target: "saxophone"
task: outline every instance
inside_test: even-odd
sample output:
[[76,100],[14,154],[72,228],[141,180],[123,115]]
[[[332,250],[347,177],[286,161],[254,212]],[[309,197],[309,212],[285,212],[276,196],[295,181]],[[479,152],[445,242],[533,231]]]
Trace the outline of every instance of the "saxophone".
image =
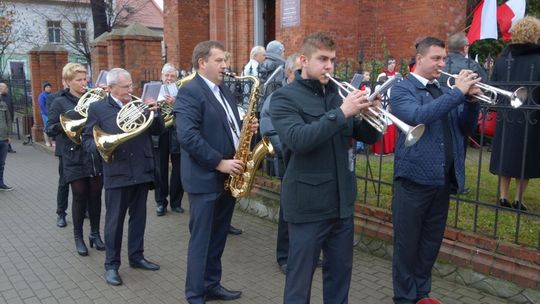
[[274,155],[274,149],[267,137],[263,137],[261,141],[254,147],[253,151],[251,151],[251,141],[254,133],[251,129],[250,122],[255,116],[255,112],[257,101],[259,97],[259,91],[260,81],[255,76],[246,76],[238,77],[231,73],[226,73],[226,76],[233,77],[237,80],[247,79],[252,81],[252,87],[249,98],[249,103],[247,111],[243,119],[243,123],[239,139],[238,148],[233,159],[243,160],[245,166],[243,174],[236,176],[230,176],[225,183],[225,189],[230,190],[233,197],[238,198],[247,196],[250,192],[254,179],[256,171],[266,154]]

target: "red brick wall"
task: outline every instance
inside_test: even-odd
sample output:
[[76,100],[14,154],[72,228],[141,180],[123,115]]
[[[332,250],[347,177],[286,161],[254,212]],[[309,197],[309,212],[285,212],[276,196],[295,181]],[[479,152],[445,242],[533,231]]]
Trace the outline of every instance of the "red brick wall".
[[[359,50],[363,48],[366,59],[384,59],[385,51],[397,59],[408,60],[413,54],[415,41],[420,38],[429,35],[445,39],[450,34],[464,29],[466,14],[466,1],[426,0],[411,1],[405,0],[378,1],[368,0],[339,0],[329,1],[319,0],[301,1],[300,8],[301,26],[281,29],[281,0],[276,0],[276,39],[284,42],[287,56],[298,50],[302,40],[307,34],[317,31],[329,32],[335,39],[338,46],[337,53],[338,59],[350,58],[356,60]],[[224,42],[227,48],[232,54],[232,65],[234,70],[239,71],[249,58],[249,52],[253,45],[253,0],[164,0],[165,26],[164,33],[168,59],[182,68],[190,67],[191,54],[195,44],[203,40],[214,39]]]
[[35,102],[33,102],[33,116],[34,124],[31,129],[33,141],[43,141],[43,123],[38,98],[43,89],[43,85],[44,81],[48,81],[52,86],[53,91],[56,91],[62,88],[62,69],[68,61],[68,53],[65,49],[54,47],[51,50],[48,45],[41,49],[29,51],[30,59],[30,70],[32,81],[32,97]]
[[92,70],[93,82],[96,81],[99,74],[99,71],[104,70],[108,70],[108,64],[107,45],[107,41],[100,41],[93,44],[91,54],[92,66]]
[[464,29],[466,13],[466,1],[425,0],[413,1],[402,0],[382,1],[360,0],[335,0],[331,2],[321,0],[301,1],[301,25],[293,28],[281,28],[281,18],[280,13],[281,1],[277,0],[276,5],[276,33],[277,39],[283,41],[286,47],[286,56],[299,49],[302,39],[308,34],[315,31],[322,31],[330,33],[336,41],[338,47],[337,52],[338,58],[351,58],[356,60],[360,47],[364,49],[365,59],[384,59],[385,50],[398,60],[403,59],[408,60],[414,53],[414,45],[416,40],[427,35],[438,37],[445,40],[450,34]]
[[210,39],[209,14],[209,0],[164,0],[164,22],[165,26],[164,31],[164,39],[167,49],[167,61],[173,63],[181,69],[191,69],[191,57],[193,49],[197,43]]

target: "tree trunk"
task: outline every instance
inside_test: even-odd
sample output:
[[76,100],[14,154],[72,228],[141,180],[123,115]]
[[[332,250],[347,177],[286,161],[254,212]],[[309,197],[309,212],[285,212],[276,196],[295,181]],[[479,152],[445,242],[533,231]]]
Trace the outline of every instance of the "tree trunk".
[[106,5],[104,0],[90,0],[92,12],[94,27],[94,38],[96,38],[102,34],[110,30],[108,24],[106,12]]

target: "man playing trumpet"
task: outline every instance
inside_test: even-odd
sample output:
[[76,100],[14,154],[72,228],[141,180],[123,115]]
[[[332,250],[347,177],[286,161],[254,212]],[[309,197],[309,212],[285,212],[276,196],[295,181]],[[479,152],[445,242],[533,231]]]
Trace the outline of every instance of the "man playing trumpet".
[[473,101],[472,95],[479,95],[482,91],[474,85],[482,79],[470,70],[461,70],[452,89],[440,85],[437,79],[445,65],[446,52],[444,42],[436,38],[428,37],[418,43],[416,49],[416,69],[404,80],[393,87],[390,100],[393,114],[410,125],[425,124],[426,128],[422,137],[415,145],[407,147],[404,143],[406,138],[401,132],[396,145],[394,172],[394,186],[392,210],[394,234],[393,275],[394,303],[414,303],[429,296],[431,289],[431,270],[441,245],[446,222],[449,203],[449,195],[464,188],[464,135],[471,131],[476,125],[479,107],[478,103]]
[[335,44],[332,38],[323,33],[314,33],[304,39],[300,52],[301,70],[296,71],[294,82],[274,92],[270,108],[272,121],[281,141],[286,169],[282,182],[281,197],[284,219],[288,223],[289,237],[289,252],[284,297],[284,303],[310,303],[312,278],[322,249],[323,255],[323,297],[325,303],[347,303],[352,271],[353,245],[353,206],[357,190],[354,170],[354,155],[353,138],[370,144],[375,142],[379,133],[365,121],[354,117],[363,111],[368,116],[367,109],[372,106],[377,106],[380,101],[368,102],[366,91],[354,90],[343,99],[339,94],[337,85],[329,80],[327,74],[333,73],[336,56]]

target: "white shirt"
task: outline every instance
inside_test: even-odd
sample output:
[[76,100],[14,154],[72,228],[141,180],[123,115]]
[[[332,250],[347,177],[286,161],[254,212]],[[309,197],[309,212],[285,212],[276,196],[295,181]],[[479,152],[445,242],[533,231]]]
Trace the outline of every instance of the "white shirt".
[[250,59],[250,60],[245,66],[243,72],[243,76],[253,76],[258,77],[258,68],[259,62],[254,59]]
[[413,72],[409,73],[412,75],[420,82],[425,86],[429,83],[435,84],[439,89],[440,87],[440,85],[437,79],[435,79],[431,82],[427,79]]
[[235,117],[232,109],[227,101],[220,91],[220,87],[200,74],[199,75],[206,83],[214,95],[218,102],[224,110],[226,114],[232,136],[235,149],[237,149],[239,141],[240,129],[237,121]]
[[120,107],[121,108],[122,108],[124,104],[119,100],[120,99],[115,98],[111,93],[110,96]]

